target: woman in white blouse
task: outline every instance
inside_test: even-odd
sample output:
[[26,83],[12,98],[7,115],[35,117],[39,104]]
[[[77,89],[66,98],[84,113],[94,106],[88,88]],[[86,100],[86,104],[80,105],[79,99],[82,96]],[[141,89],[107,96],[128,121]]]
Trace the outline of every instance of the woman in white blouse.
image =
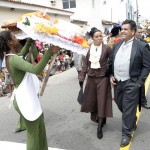
[[97,134],[97,136],[100,140],[103,136],[103,133],[102,128],[105,123],[106,125],[106,118],[108,117],[112,117],[112,107],[111,88],[109,78],[105,76],[105,75],[107,68],[107,63],[111,50],[111,48],[106,45],[102,43],[102,32],[96,28],[94,27],[93,27],[90,32],[89,34],[93,41],[93,43],[90,48],[83,63],[82,69],[79,75],[79,83],[81,87],[83,87],[83,83],[85,79],[86,75],[88,76],[84,92],[84,99],[83,103],[81,107],[81,112],[91,113],[91,120],[97,123],[98,123]]

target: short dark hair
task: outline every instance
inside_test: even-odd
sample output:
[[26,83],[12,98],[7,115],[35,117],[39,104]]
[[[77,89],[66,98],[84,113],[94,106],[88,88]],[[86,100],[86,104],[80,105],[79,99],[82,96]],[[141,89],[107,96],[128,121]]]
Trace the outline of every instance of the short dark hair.
[[136,21],[130,20],[126,19],[128,20],[123,21],[122,25],[127,24],[131,25],[130,26],[130,29],[135,31],[136,33],[137,29],[137,26],[135,22]]

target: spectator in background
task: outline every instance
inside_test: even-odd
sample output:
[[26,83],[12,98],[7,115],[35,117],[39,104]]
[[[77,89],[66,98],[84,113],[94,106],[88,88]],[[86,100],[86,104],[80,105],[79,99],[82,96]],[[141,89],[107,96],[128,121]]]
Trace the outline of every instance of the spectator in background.
[[[4,76],[5,80],[5,82],[4,80],[6,87],[7,91],[6,89],[7,93],[9,93],[8,98],[10,98],[12,94],[13,90],[13,82],[9,73],[6,67],[6,64],[5,59],[3,59],[2,64],[2,70],[4,73],[5,78]],[[4,52],[4,56],[5,58],[5,54]]]
[[0,97],[5,96],[6,92],[5,94],[4,89],[6,88],[5,84],[4,80],[5,82],[5,75],[3,71],[1,69],[0,72]]
[[144,39],[150,46],[150,29],[148,27],[146,34],[146,38]]
[[66,53],[71,59],[72,55],[72,51],[68,50],[66,50]]
[[[148,106],[147,101],[147,99],[145,95],[145,86],[144,84],[141,88],[141,106],[147,109],[150,109],[150,106]],[[142,39],[142,35],[143,29],[141,28],[143,27],[137,26],[137,30],[135,34],[135,38],[140,41],[146,43],[148,43],[146,41]]]
[[60,51],[58,58],[58,59],[60,63],[61,71],[64,71],[65,69],[65,61],[64,63],[65,60],[64,55],[62,51]]
[[50,73],[50,76],[55,75],[57,68],[57,59],[55,59],[55,61],[52,67],[52,69]]
[[39,49],[39,52],[43,54],[46,53],[44,52],[48,50],[50,46],[46,43],[41,44],[43,45],[41,49]]
[[61,73],[62,72],[61,67],[61,65],[59,59],[58,58],[55,60],[56,68],[55,74]]
[[108,43],[108,44],[112,49],[115,43],[116,45],[116,43],[121,41],[120,33],[121,29],[121,26],[117,24],[118,25],[113,25],[115,26],[111,29],[110,36]]
[[69,65],[70,58],[68,54],[67,55],[67,51],[63,51],[64,57],[65,69],[66,71],[68,69]]
[[150,37],[150,29],[148,28],[146,33],[146,37]]
[[103,38],[103,42],[104,44],[108,44],[109,38],[110,38],[110,34],[108,30],[104,32]]
[[12,79],[7,69],[8,68],[4,68],[3,70],[5,75],[5,83],[8,93],[9,93],[8,97],[9,99],[12,95],[13,90],[14,86]]

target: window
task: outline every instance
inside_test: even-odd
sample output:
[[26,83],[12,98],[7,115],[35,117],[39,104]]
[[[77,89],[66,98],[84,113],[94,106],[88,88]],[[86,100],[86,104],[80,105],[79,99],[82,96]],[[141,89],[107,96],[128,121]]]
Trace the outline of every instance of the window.
[[63,9],[76,8],[76,0],[64,0],[62,1],[63,3]]

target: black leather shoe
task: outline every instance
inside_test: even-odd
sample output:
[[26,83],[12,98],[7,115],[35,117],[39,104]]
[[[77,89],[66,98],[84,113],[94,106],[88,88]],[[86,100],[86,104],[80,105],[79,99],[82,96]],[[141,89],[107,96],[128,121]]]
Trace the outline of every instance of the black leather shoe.
[[126,138],[125,137],[123,138],[122,139],[120,146],[120,147],[124,147],[128,145],[130,142],[131,141],[131,137],[129,138],[130,137]]
[[100,139],[102,139],[103,135],[102,127],[99,128],[98,126],[97,131],[97,137]]
[[97,133],[97,137],[100,139],[102,139],[103,135],[102,126],[102,122],[100,123],[98,123]]
[[147,104],[142,104],[141,106],[146,109],[150,109],[150,105],[149,107]]

